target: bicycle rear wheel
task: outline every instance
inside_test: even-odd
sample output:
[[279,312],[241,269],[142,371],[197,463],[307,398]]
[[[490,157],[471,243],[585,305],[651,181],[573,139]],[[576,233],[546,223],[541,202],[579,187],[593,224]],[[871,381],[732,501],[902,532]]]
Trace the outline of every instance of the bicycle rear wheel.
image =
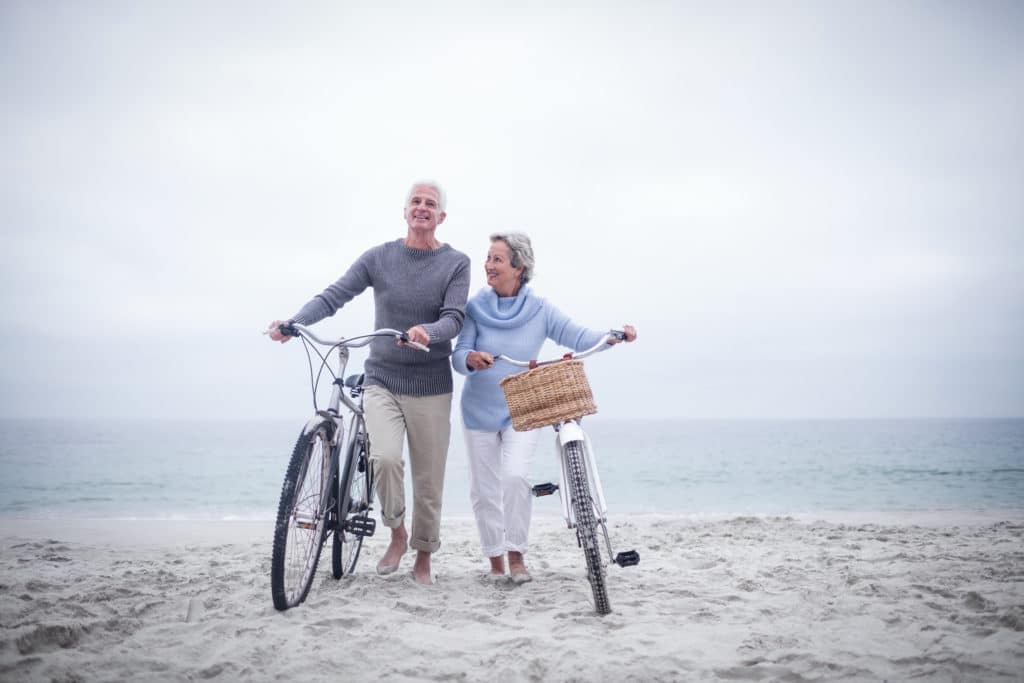
[[571,498],[576,524],[577,535],[585,557],[588,579],[591,585],[596,611],[603,615],[611,612],[605,581],[605,574],[597,532],[597,521],[588,483],[581,441],[572,441],[565,446],[568,478],[571,490]]
[[275,528],[271,568],[271,589],[275,609],[284,610],[299,604],[306,598],[318,563],[327,528],[327,519],[334,496],[331,484],[336,466],[332,464],[333,451],[331,443],[332,426],[325,421],[308,433],[303,433],[298,439],[289,463],[282,489]]
[[364,426],[361,421],[354,431],[340,484],[339,497],[338,524],[334,534],[332,549],[332,570],[334,578],[338,579],[355,571],[367,527],[372,525],[368,522],[371,510],[372,498],[372,470],[368,455],[368,442]]

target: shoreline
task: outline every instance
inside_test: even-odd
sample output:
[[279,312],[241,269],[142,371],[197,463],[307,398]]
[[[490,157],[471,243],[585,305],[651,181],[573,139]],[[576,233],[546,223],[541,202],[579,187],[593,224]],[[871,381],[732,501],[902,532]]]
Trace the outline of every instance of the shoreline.
[[[213,543],[257,542],[269,539],[273,532],[274,518],[118,518],[20,517],[0,515],[0,543],[12,539],[33,540],[44,539],[78,543],[125,544],[142,543],[156,545],[168,542]],[[784,515],[769,514],[655,513],[609,514],[608,524],[611,531],[619,524],[637,523],[672,522],[684,525],[710,524],[749,520],[810,525],[821,524],[843,526],[921,527],[930,529],[948,527],[983,527],[1003,523],[1024,525],[1024,509],[1002,510],[961,510],[799,513]],[[474,519],[471,514],[444,515],[442,522],[442,542],[448,526],[472,526]],[[546,511],[533,513],[534,525],[566,526],[559,513]]]

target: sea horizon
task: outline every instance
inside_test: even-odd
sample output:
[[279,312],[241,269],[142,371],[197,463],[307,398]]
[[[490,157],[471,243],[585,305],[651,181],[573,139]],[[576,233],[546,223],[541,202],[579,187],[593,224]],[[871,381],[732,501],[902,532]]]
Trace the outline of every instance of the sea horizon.
[[[663,515],[699,519],[792,517],[799,520],[854,521],[886,520],[924,524],[1021,519],[1024,508],[1024,418],[605,418],[599,415],[584,420],[593,445],[611,515]],[[33,519],[273,520],[285,468],[300,427],[294,419],[112,418],[75,418],[59,421],[0,417],[0,517]],[[465,448],[458,420],[453,420],[445,483],[444,514],[452,518],[471,516]],[[558,481],[551,433],[541,436],[531,470],[532,482]],[[534,500],[534,515],[559,516],[561,508],[557,496]]]

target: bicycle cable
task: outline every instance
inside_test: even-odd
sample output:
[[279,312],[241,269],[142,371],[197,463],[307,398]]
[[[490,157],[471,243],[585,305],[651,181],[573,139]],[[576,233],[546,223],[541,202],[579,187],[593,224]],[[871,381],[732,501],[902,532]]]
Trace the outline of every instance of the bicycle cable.
[[[329,367],[329,356],[332,351],[340,346],[340,343],[333,346],[327,350],[326,355],[321,353],[317,347],[309,343],[305,338],[300,335],[307,357],[310,372],[311,388],[314,412],[318,411],[317,392],[321,376],[325,366],[335,382],[338,378]],[[314,376],[314,374],[310,352],[311,347],[321,360],[320,366]]]

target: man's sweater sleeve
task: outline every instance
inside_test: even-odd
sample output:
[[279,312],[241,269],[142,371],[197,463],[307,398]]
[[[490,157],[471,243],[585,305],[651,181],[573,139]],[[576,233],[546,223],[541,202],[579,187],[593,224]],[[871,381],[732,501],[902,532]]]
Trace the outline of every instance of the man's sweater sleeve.
[[333,315],[346,303],[372,285],[372,250],[364,253],[338,280],[308,302],[293,316],[292,321],[306,325],[311,325],[325,318]]
[[470,281],[470,262],[468,257],[460,254],[459,262],[447,284],[438,320],[421,324],[430,336],[430,343],[449,341],[459,335],[463,325]]

